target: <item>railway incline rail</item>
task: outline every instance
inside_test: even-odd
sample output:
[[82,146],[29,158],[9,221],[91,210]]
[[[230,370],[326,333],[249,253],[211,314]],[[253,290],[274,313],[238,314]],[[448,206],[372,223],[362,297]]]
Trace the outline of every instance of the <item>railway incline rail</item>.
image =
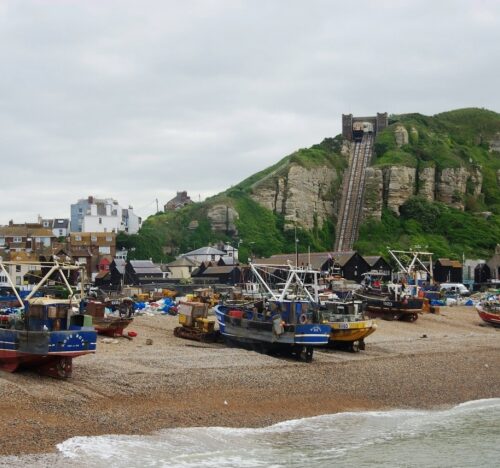
[[361,141],[355,142],[350,163],[343,181],[342,196],[337,223],[336,232],[335,251],[339,252],[346,251],[351,251],[356,240],[362,215],[362,211],[365,185],[366,171],[372,157],[373,147],[373,135],[369,133],[365,133]]

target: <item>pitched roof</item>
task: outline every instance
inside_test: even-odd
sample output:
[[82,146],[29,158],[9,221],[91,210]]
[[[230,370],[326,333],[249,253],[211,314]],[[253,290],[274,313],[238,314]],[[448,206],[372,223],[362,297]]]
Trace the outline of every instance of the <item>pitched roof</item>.
[[124,259],[116,258],[114,260],[115,266],[117,270],[120,274],[123,274],[125,271],[126,262]]
[[180,257],[175,260],[171,262],[166,264],[167,267],[191,267],[198,266],[198,262],[196,262],[187,257]]
[[182,255],[184,257],[188,256],[205,255],[225,255],[225,252],[219,250],[212,247],[206,246],[208,247],[203,247],[189,252]]
[[[314,253],[298,253],[298,262],[299,266],[304,265],[311,263],[312,268],[316,269],[320,269],[323,265],[329,258],[329,252],[318,252]],[[296,257],[295,253],[291,253],[287,254],[280,254],[274,255],[268,258],[264,258],[254,259],[252,263],[256,264],[285,265],[289,264],[295,265],[296,261]]]
[[68,228],[69,224],[69,219],[57,218],[53,220],[53,228]]
[[438,261],[441,265],[442,266],[450,267],[455,268],[462,268],[462,264],[458,261],[454,260],[451,260],[447,258],[439,258]]
[[203,275],[222,275],[231,273],[231,272],[237,268],[238,267],[232,266],[212,266],[214,267],[209,267],[204,270],[202,274]]
[[[299,266],[311,263],[312,268],[316,269],[320,269],[328,260],[332,259],[341,266],[343,266],[357,253],[353,251],[351,252],[332,252],[334,253],[326,252],[304,253],[298,253],[298,262]],[[296,257],[295,253],[290,253],[288,254],[282,254],[274,255],[268,258],[253,259],[253,263],[258,264],[285,265],[289,262],[294,266],[296,262]]]
[[148,275],[153,274],[164,274],[159,267],[155,265],[152,261],[148,260],[130,260],[130,264],[134,271],[138,274],[144,274]]
[[383,257],[379,255],[380,256],[363,256],[363,258],[370,266],[371,267],[375,265],[380,259],[383,259]]

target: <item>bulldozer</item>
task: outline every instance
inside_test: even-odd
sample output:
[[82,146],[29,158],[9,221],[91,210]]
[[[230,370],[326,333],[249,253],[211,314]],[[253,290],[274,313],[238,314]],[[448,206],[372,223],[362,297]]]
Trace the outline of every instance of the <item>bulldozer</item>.
[[215,319],[208,318],[208,314],[209,304],[201,302],[179,302],[178,309],[179,326],[174,328],[174,335],[178,337],[203,342],[216,342],[219,336],[219,332],[214,330],[215,324]]

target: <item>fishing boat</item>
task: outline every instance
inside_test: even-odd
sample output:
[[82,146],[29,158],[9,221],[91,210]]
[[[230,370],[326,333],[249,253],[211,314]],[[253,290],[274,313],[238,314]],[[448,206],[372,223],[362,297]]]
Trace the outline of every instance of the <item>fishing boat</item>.
[[87,302],[82,302],[82,308],[86,313],[92,317],[94,327],[98,334],[114,337],[123,336],[123,331],[133,322],[134,308],[134,301],[130,298],[124,298],[120,300],[116,300],[116,309],[110,312],[106,312],[106,303],[92,300]]
[[483,321],[496,327],[500,327],[500,300],[496,298],[492,298],[481,302],[476,305],[476,309],[480,317]]
[[364,339],[376,331],[377,327],[376,321],[365,317],[363,301],[354,299],[351,295],[347,295],[343,299],[322,301],[320,307],[322,315],[323,321],[328,323],[331,327],[329,343],[329,347],[335,348],[346,349],[352,352],[357,352],[365,349],[365,343]]
[[383,283],[383,273],[376,271],[371,271],[362,275],[364,276],[360,288],[354,291],[354,297],[358,299],[366,302],[366,309],[371,315],[378,316],[391,320],[401,320],[413,322],[418,319],[418,313],[422,311],[423,305],[423,298],[415,297],[409,289],[403,284],[391,283]]
[[[9,274],[4,265],[11,262],[0,262],[0,268],[10,283],[20,305],[16,311],[0,316],[0,369],[5,371],[12,372],[22,367],[28,367],[36,369],[39,373],[57,378],[66,378],[72,375],[72,361],[74,357],[96,352],[96,333],[92,326],[92,318],[79,312],[79,300],[67,280],[64,271],[80,268],[78,266],[61,264],[54,262],[43,262],[44,267],[51,266],[48,272],[26,297],[22,299],[13,284]],[[47,297],[35,297],[37,291],[49,278],[59,273],[70,293],[69,299],[62,299]]]
[[[312,270],[295,268],[290,265],[258,265],[250,264],[253,275],[266,292],[267,297],[262,300],[248,302],[246,305],[224,304],[218,304],[214,309],[220,332],[226,342],[240,345],[264,352],[273,351],[289,353],[308,362],[312,361],[314,348],[318,346],[324,346],[328,343],[331,329],[329,325],[322,323],[318,304],[304,285],[304,275],[316,275],[320,273]],[[275,271],[285,272],[287,277],[284,287],[279,291],[274,290],[264,277],[274,276]]]

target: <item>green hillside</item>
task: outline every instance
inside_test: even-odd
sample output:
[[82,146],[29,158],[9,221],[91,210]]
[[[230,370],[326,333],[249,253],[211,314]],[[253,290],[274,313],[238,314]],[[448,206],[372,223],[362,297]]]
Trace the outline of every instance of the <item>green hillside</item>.
[[[308,168],[319,166],[337,168],[340,172],[348,164],[339,153],[342,140],[340,136],[335,138],[328,138],[319,144],[306,149],[301,149],[284,158],[274,165],[246,179],[234,187],[203,202],[187,206],[175,212],[159,213],[146,219],[138,235],[130,235],[120,234],[117,239],[118,248],[124,247],[131,250],[131,258],[150,258],[158,262],[170,261],[177,255],[219,241],[229,242],[235,246],[239,245],[240,258],[245,260],[252,256],[269,256],[275,253],[295,251],[295,231],[284,230],[284,221],[283,217],[259,205],[250,196],[254,185],[265,183],[266,178],[286,171],[290,164],[296,164]],[[309,231],[297,228],[298,247],[302,251],[326,250],[334,243],[334,226],[330,221]],[[211,207],[222,203],[232,206],[239,213],[239,219],[236,223],[238,234],[222,232],[213,232],[207,214]],[[197,221],[197,227],[189,226],[192,221]]]
[[[467,192],[464,212],[439,203],[431,203],[415,197],[402,206],[399,217],[385,208],[380,222],[369,221],[362,225],[355,248],[364,254],[386,254],[388,246],[404,249],[418,245],[434,252],[439,256],[458,258],[463,256],[488,257],[500,239],[500,189],[496,174],[500,169],[500,153],[489,151],[489,142],[500,130],[500,114],[482,109],[461,109],[430,117],[419,114],[391,115],[389,127],[379,134],[375,142],[374,166],[403,165],[419,168],[434,166],[439,170],[450,167],[480,167],[483,177],[483,190],[479,197],[472,197]],[[272,185],[276,175],[286,174],[292,163],[307,168],[318,166],[334,169],[341,174],[348,162],[340,154],[343,139],[338,135],[308,149],[302,149],[282,159],[272,166],[251,176],[232,188],[201,203],[194,204],[175,212],[157,214],[146,219],[138,235],[118,237],[118,247],[132,248],[131,258],[152,258],[156,261],[169,261],[179,254],[218,241],[240,244],[240,259],[244,260],[251,255],[266,256],[282,252],[293,252],[295,248],[295,234],[293,230],[286,230],[284,217],[261,206],[250,197],[253,189]],[[297,229],[299,251],[323,251],[332,249],[334,241],[334,221],[327,221],[321,226],[316,223],[312,230]],[[215,204],[226,204],[238,211],[237,236],[232,232],[214,232],[207,214]],[[409,143],[401,147],[397,147],[394,131],[398,125],[405,126],[409,135]],[[332,186],[328,199],[333,200],[338,194],[339,184]]]

